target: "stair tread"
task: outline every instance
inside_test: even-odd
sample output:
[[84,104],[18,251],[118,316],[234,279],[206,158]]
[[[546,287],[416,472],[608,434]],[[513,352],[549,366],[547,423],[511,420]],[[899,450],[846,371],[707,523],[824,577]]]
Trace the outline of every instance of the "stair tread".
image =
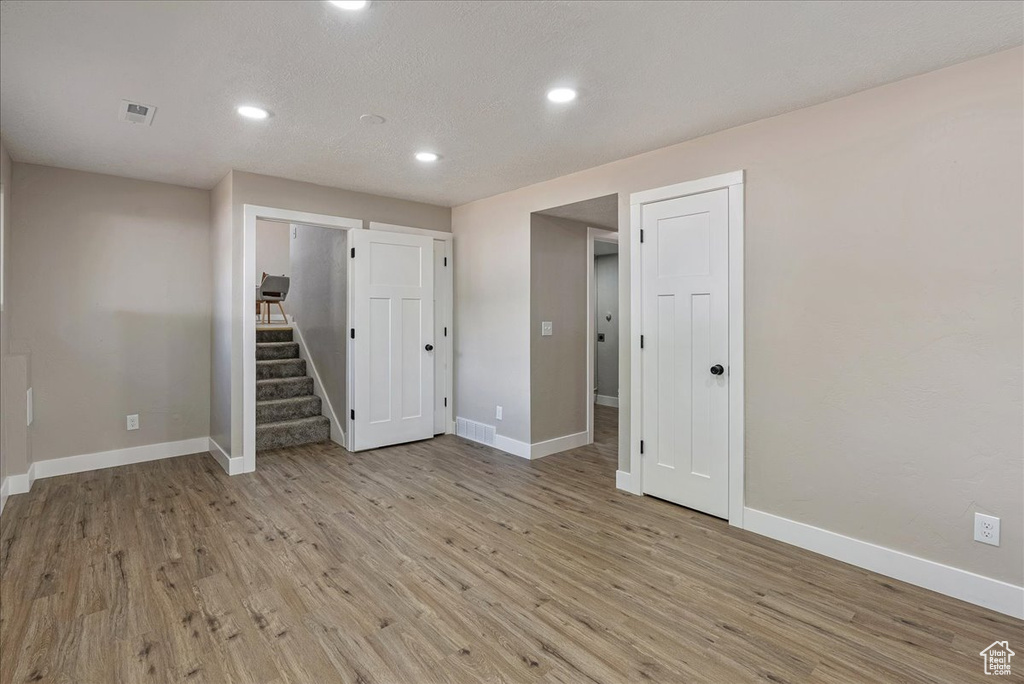
[[257,360],[257,364],[264,364],[271,365],[275,364],[279,365],[290,364],[294,364],[304,360],[297,358],[289,358],[285,359],[273,359]]
[[298,347],[298,342],[292,341],[279,341],[275,342],[257,342],[257,347],[273,347],[294,346]]
[[318,396],[314,394],[309,394],[307,395],[303,395],[291,397],[274,399],[260,400],[257,401],[257,406],[266,405],[280,405],[288,403],[299,403],[306,402]]
[[330,424],[330,420],[326,417],[322,415],[308,417],[275,422],[264,423],[257,426],[258,430],[270,429],[294,426],[305,424]]
[[285,383],[292,382],[301,381],[310,376],[292,376],[290,377],[273,378],[257,379],[257,385],[264,383]]

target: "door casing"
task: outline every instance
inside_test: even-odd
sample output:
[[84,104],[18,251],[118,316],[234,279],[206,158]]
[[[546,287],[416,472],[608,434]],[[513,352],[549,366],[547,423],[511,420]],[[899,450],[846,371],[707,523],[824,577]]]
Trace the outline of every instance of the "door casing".
[[629,473],[617,475],[617,487],[638,495],[643,493],[643,461],[640,451],[643,423],[641,354],[640,339],[642,332],[642,280],[640,250],[643,205],[726,188],[728,192],[729,334],[729,407],[728,412],[729,524],[743,528],[744,492],[744,339],[743,331],[744,271],[743,241],[744,229],[744,171],[733,172],[630,194],[629,261],[630,295],[630,410]]

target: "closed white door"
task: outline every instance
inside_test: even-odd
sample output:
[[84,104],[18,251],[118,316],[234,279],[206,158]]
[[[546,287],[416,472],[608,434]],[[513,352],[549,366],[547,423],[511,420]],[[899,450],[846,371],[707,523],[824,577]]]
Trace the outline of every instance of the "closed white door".
[[434,246],[431,237],[380,231],[352,230],[350,236],[353,295],[353,326],[352,330],[354,387],[353,446],[356,451],[433,437],[434,420]]
[[434,367],[435,371],[434,410],[434,435],[447,432],[447,404],[449,400],[449,389],[447,385],[448,371],[449,348],[452,331],[448,329],[452,296],[450,263],[448,253],[451,241],[433,239],[434,259],[434,304],[435,336]]
[[728,317],[728,189],[715,191],[643,205],[641,254],[642,274],[642,400],[643,492],[719,517],[728,518],[728,406],[729,402]]

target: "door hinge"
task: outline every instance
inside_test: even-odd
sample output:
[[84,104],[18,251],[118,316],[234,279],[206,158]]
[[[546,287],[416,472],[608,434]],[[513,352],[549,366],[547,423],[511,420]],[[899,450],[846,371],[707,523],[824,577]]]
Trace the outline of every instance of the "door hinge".
[[642,228],[640,231],[640,242],[643,243],[644,241],[644,231]]
[[354,328],[350,330],[350,335],[351,339],[355,339],[355,330]]
[[351,409],[350,412],[350,417],[353,421],[355,418],[355,413],[354,409]]
[[444,336],[447,337],[447,328],[445,325],[444,330]]
[[447,407],[447,397],[445,397],[444,400],[444,406]]
[[643,349],[644,347],[644,335],[641,335],[640,338],[640,348]]
[[355,258],[355,248],[353,247],[350,252],[351,258]]
[[644,440],[640,440],[640,453],[641,455],[644,454]]
[[448,261],[447,257],[444,257],[443,262],[444,267],[447,267],[448,263]]

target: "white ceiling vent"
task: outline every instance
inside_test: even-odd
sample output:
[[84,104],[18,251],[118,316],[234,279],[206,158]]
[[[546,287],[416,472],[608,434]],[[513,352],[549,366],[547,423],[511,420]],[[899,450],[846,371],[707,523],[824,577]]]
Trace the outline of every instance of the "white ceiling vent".
[[118,119],[121,121],[136,124],[150,125],[152,121],[156,108],[153,106],[121,99],[118,111]]

